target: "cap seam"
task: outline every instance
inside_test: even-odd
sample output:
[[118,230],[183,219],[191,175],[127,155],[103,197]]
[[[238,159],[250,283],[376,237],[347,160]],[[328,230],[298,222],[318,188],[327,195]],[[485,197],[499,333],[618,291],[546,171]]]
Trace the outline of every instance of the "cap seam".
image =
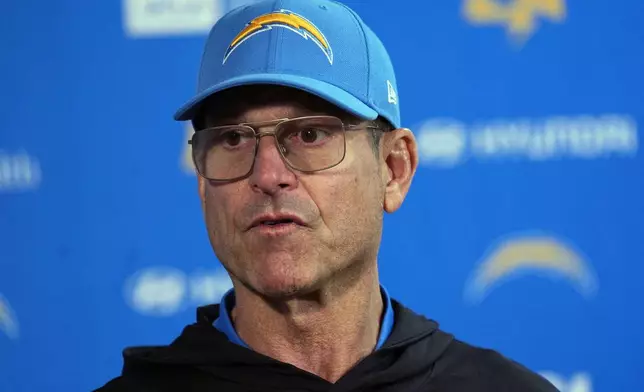
[[[270,34],[269,53],[272,51],[272,55],[268,59],[268,64],[266,65],[266,69],[269,73],[277,69],[277,64],[278,54],[281,48],[281,37],[283,32],[279,29],[273,29],[274,34]],[[272,12],[276,12],[283,8],[283,0],[275,0]]]
[[199,66],[199,75],[197,80],[197,84],[196,89],[198,93],[199,91],[199,87],[201,84],[203,78],[204,72],[204,64],[206,57],[206,53],[208,50],[208,44],[211,44],[212,40],[212,36],[214,33],[216,26],[214,26],[211,30],[207,39],[206,43],[207,43],[202,50],[201,61],[200,59]]
[[356,13],[350,8],[344,4],[337,2],[339,4],[343,6],[352,16],[354,20],[362,35],[363,41],[365,45],[367,65],[367,101],[366,103],[380,115],[379,110],[375,109],[375,106],[372,101],[371,92],[371,67],[370,50],[368,41],[364,29],[360,20]]

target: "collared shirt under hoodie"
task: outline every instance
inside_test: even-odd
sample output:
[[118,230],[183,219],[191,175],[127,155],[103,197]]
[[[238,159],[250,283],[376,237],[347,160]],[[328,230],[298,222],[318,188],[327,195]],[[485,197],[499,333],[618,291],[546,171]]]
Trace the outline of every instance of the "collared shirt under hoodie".
[[219,304],[198,308],[196,322],[185,327],[180,336],[167,346],[126,348],[123,353],[124,363],[122,374],[95,391],[100,392],[257,392],[262,391],[273,392],[461,392],[557,392],[556,388],[542,377],[495,351],[472,346],[439,329],[437,323],[413,312],[393,299],[391,301],[394,317],[393,329],[382,347],[364,358],[335,383],[331,383],[315,375],[291,365],[263,355],[233,342],[212,324],[220,315]]
[[[231,319],[230,312],[234,306],[235,300],[234,289],[231,289],[222,297],[219,316],[213,321],[213,326],[226,335],[230,341],[243,347],[250,348],[241,338],[237,333]],[[389,336],[393,328],[394,319],[393,310],[390,297],[385,287],[381,286],[380,290],[383,301],[383,307],[384,309],[380,328],[379,335],[375,349],[377,350],[381,348]]]

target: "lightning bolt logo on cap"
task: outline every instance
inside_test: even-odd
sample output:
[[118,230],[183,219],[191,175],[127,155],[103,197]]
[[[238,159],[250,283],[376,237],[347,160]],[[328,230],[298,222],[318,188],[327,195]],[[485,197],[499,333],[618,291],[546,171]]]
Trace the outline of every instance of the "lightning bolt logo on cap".
[[305,39],[309,39],[317,45],[322,51],[328,60],[330,64],[333,64],[333,55],[331,47],[328,41],[322,32],[313,23],[302,16],[290,11],[282,9],[278,11],[265,14],[252,19],[236,37],[232,40],[225,53],[222,64],[225,64],[228,58],[239,46],[250,38],[262,32],[269,31],[274,27],[281,27],[293,31]]

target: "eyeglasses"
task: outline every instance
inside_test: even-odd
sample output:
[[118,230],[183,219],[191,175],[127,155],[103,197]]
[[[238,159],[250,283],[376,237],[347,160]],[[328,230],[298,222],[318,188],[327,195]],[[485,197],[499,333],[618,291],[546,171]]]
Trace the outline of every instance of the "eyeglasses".
[[[306,173],[311,173],[332,168],[343,161],[346,151],[345,130],[378,128],[373,126],[346,125],[339,118],[331,116],[308,116],[295,118],[208,128],[196,131],[188,142],[192,147],[192,158],[198,173],[203,177],[212,181],[235,181],[248,176],[252,171],[258,149],[260,138],[264,136],[273,136],[278,150],[285,163],[294,170]],[[271,132],[257,132],[256,128],[274,126]]]

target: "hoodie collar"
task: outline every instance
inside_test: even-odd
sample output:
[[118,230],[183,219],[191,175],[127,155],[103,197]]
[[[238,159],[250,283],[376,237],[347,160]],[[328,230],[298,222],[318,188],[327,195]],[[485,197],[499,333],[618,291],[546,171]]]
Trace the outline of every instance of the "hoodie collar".
[[158,366],[162,369],[172,369],[167,366],[187,369],[191,368],[211,374],[217,379],[243,386],[244,390],[284,391],[285,389],[316,392],[329,391],[359,391],[375,389],[385,391],[416,390],[425,383],[439,357],[443,354],[454,338],[439,330],[437,323],[413,312],[391,298],[392,309],[395,321],[392,331],[380,350],[376,350],[361,361],[337,382],[333,384],[315,375],[233,343],[221,332],[212,326],[220,314],[220,304],[208,305],[197,309],[197,322],[185,327],[181,335],[168,346],[146,347],[131,347],[124,351],[123,375],[127,377],[150,371]]

